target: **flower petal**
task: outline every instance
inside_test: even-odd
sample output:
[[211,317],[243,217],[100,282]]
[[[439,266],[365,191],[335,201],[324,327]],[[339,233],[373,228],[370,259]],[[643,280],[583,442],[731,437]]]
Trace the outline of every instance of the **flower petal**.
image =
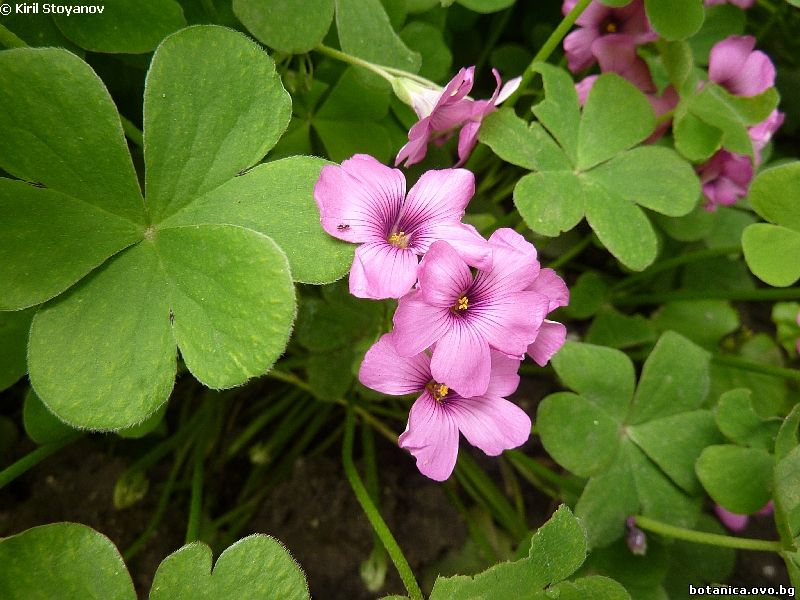
[[501,228],[493,232],[489,239],[489,243],[493,246],[499,246],[515,250],[523,254],[529,261],[537,261],[537,252],[535,246],[526,240],[522,235],[510,228]]
[[432,306],[423,300],[420,290],[415,289],[401,298],[393,318],[394,328],[393,332],[395,348],[400,356],[412,356],[418,354],[431,346],[445,334],[450,325],[452,314],[448,307],[443,308]]
[[468,325],[465,319],[454,318],[449,329],[435,345],[431,362],[431,369],[433,377],[436,381],[447,385],[462,397],[471,397],[484,394],[489,386],[491,370],[491,362],[489,346],[476,330]]
[[535,281],[528,289],[528,291],[535,291],[549,298],[548,313],[559,307],[568,305],[569,301],[569,290],[563,280],[553,269],[545,268],[540,270],[539,274]]
[[599,37],[598,33],[594,28],[584,27],[575,30],[570,33],[564,38],[563,45],[568,62],[569,70],[575,73],[583,70],[590,66],[595,62],[595,58],[591,50],[592,43]]
[[546,314],[549,302],[547,297],[535,292],[524,291],[514,293],[469,307],[467,316],[473,328],[477,330],[492,348],[511,356],[521,356],[535,339]]
[[597,58],[602,72],[613,72],[625,78],[645,93],[655,93],[657,89],[651,77],[649,68],[643,59],[638,56],[636,50],[636,45],[632,37],[624,34],[615,34],[601,37],[594,41],[591,46],[592,52]]
[[527,349],[527,354],[540,366],[545,366],[556,352],[562,347],[565,342],[567,332],[565,326],[558,322],[548,320],[544,320],[534,341]]
[[323,167],[315,187],[314,196],[321,214],[321,224],[328,234],[343,240],[355,243],[385,240],[389,229],[398,216],[405,194],[405,178],[400,170],[388,168],[370,156],[359,154],[343,162],[340,166],[330,165]]
[[[477,120],[472,120],[465,123],[461,129],[459,135],[458,146],[457,150],[459,159],[455,166],[460,166],[464,164],[477,143],[477,138],[481,123],[482,116]],[[494,111],[494,106],[486,102],[485,105],[490,106]]]
[[464,169],[446,169],[426,171],[409,192],[400,212],[397,228],[412,235],[418,230],[446,223],[458,223],[464,214],[464,210],[475,192],[475,179],[473,173]]
[[722,85],[728,80],[737,76],[748,56],[753,50],[755,46],[755,38],[751,36],[730,36],[713,45],[709,55],[709,78],[714,82]]
[[407,428],[399,438],[399,446],[410,451],[416,459],[417,468],[426,476],[437,481],[444,481],[451,475],[457,459],[459,435],[457,427],[452,417],[429,393],[425,392],[415,402],[410,410]]
[[395,160],[395,166],[406,160],[405,167],[408,167],[423,160],[426,155],[429,138],[432,132],[431,130],[429,118],[424,118],[416,123],[410,128],[408,137],[409,141],[401,148]]
[[359,381],[365,386],[380,392],[391,395],[404,395],[423,391],[432,378],[430,370],[430,358],[427,354],[422,353],[409,357],[403,357],[398,354],[391,334],[384,334],[367,352],[362,362],[359,372]]
[[469,399],[459,398],[447,399],[445,409],[450,412],[459,429],[470,443],[491,456],[497,456],[505,450],[520,446],[528,440],[531,432],[531,419],[525,412],[513,403],[500,397],[488,397],[484,396]]
[[459,297],[466,292],[472,283],[472,275],[468,265],[459,255],[455,249],[446,242],[438,241],[432,244],[422,261],[418,272],[420,288],[424,301],[433,306],[448,309],[456,304]]
[[[429,241],[427,247],[435,241],[441,240],[446,241],[469,266],[484,270],[490,269],[492,264],[492,251],[489,244],[472,225],[459,223],[439,225],[416,237],[420,244]],[[415,241],[415,248],[418,246]]]
[[414,285],[417,279],[418,258],[412,250],[397,248],[384,241],[363,244],[357,248],[350,274],[349,283],[350,293],[357,297],[374,299],[399,298],[408,292]]
[[520,377],[518,372],[521,360],[509,357],[502,353],[493,350],[490,352],[491,364],[490,383],[484,396],[505,397],[514,393],[519,385]]

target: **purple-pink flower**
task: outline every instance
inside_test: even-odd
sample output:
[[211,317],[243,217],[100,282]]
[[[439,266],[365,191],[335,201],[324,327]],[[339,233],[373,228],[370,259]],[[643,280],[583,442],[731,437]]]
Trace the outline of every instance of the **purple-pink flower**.
[[405,167],[421,162],[427,152],[427,146],[430,141],[440,145],[447,141],[460,128],[458,146],[459,166],[465,162],[477,142],[477,136],[482,120],[515,91],[519,84],[520,78],[515,78],[509,81],[501,88],[501,78],[496,70],[492,69],[497,85],[490,100],[474,100],[468,96],[474,81],[474,67],[462,68],[443,90],[437,92],[412,81],[397,80],[394,85],[399,97],[410,104],[420,119],[409,131],[407,144],[402,147],[396,158],[395,165],[405,161]]
[[473,275],[468,264],[448,242],[433,242],[421,263],[418,274],[419,286],[400,299],[394,318],[394,340],[399,354],[408,358],[434,346],[431,365],[434,380],[445,383],[463,398],[485,394],[490,382],[491,349],[516,358],[521,358],[536,339],[544,319],[550,308],[550,300],[547,295],[532,289],[540,273],[539,263],[529,255],[498,241],[504,230],[497,230],[489,240],[492,251],[492,266],[487,269],[480,269]]
[[435,378],[432,372],[430,355],[423,352],[405,357],[397,351],[393,334],[385,334],[367,353],[360,368],[359,379],[365,386],[390,395],[420,394],[410,410],[407,428],[399,439],[399,445],[411,452],[421,473],[434,480],[443,481],[449,477],[456,463],[460,431],[469,442],[491,456],[497,456],[505,450],[522,445],[530,436],[531,422],[526,413],[504,398],[516,391],[519,381],[518,371],[519,361],[494,351],[490,354],[489,383],[484,393],[474,397],[466,398],[453,391],[446,381]]
[[461,168],[425,172],[406,196],[406,181],[401,171],[387,167],[369,155],[356,155],[339,165],[324,166],[313,192],[321,214],[321,223],[327,233],[342,240],[359,244],[350,273],[350,291],[354,296],[373,299],[398,298],[410,290],[417,280],[418,258],[437,240],[447,240],[472,266],[485,268],[490,264],[491,252],[487,243],[473,227],[460,222],[467,204],[474,193],[474,174]]
[[[527,347],[527,354],[540,366],[545,366],[550,359],[563,345],[566,339],[566,327],[561,323],[552,320],[544,319],[533,342]],[[537,292],[548,299],[548,314],[559,307],[566,306],[569,301],[569,291],[564,281],[554,270],[547,268],[542,268],[533,282],[528,286],[527,291]],[[521,253],[533,262],[537,262],[537,254],[534,246],[525,240],[523,236],[511,229],[504,228],[497,230],[491,239],[493,246],[505,246]]]
[[[730,530],[736,532],[742,531],[746,528],[751,515],[734,513],[727,510],[718,504],[715,503],[714,510],[721,522]],[[771,514],[774,509],[773,501],[770,500],[766,505],[756,512],[751,514],[759,516],[763,516]]]
[[754,50],[756,39],[752,36],[731,36],[713,45],[709,57],[709,66],[708,71],[710,80],[720,85],[733,94],[743,96],[755,96],[774,86],[776,72],[773,64],[767,55],[760,51]]
[[[594,0],[576,20],[577,29],[566,36],[563,44],[569,68],[574,73],[589,67],[597,61],[599,48],[597,42],[610,39],[616,39],[630,42],[634,45],[644,44],[655,40],[657,36],[650,26],[645,13],[643,0],[635,0],[623,8],[610,8]],[[562,6],[562,11],[565,15],[576,6],[577,0],[565,0]]]
[[756,166],[762,162],[761,153],[779,127],[782,125],[785,115],[776,109],[765,120],[749,128],[748,132],[752,142],[755,155],[755,159]]
[[753,167],[749,157],[724,150],[719,150],[705,163],[696,168],[701,179],[702,192],[706,200],[705,208],[710,211],[714,211],[720,205],[728,206],[733,204],[740,198],[745,196],[753,176]]

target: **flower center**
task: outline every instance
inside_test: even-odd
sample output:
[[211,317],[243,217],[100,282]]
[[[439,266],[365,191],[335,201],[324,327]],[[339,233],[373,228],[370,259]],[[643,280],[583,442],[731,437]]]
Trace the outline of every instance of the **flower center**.
[[438,383],[434,381],[430,381],[426,386],[426,389],[432,396],[437,402],[442,403],[443,399],[446,397],[449,392],[449,388],[447,385]]
[[387,240],[389,244],[398,248],[404,249],[408,247],[410,236],[402,231],[398,231],[400,232],[395,232],[390,235]]
[[606,34],[607,33],[616,33],[618,28],[617,24],[612,21],[608,21],[605,27]]
[[458,299],[454,305],[451,308],[452,311],[458,313],[464,312],[468,309],[469,305],[469,300],[466,295],[461,295]]

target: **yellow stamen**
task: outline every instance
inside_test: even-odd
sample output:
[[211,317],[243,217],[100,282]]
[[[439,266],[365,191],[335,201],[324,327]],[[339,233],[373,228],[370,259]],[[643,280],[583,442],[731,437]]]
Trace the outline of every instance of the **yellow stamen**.
[[452,307],[453,311],[457,312],[462,311],[466,311],[469,306],[469,301],[466,296],[462,296],[458,298],[458,299],[456,304]]
[[444,398],[446,397],[449,392],[449,387],[444,384],[440,384],[434,381],[430,381],[426,386],[426,388],[431,394],[436,401],[441,403]]
[[607,23],[606,28],[607,33],[615,33],[617,30],[617,26],[614,22],[611,22]]
[[387,241],[392,245],[399,248],[403,249],[407,248],[409,241],[409,235],[405,234],[402,230],[391,234]]

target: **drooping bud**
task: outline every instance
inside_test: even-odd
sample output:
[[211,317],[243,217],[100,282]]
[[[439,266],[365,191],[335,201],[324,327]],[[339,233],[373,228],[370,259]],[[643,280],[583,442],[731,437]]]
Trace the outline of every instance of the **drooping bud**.
[[644,556],[647,551],[647,540],[645,532],[636,526],[635,517],[629,517],[626,522],[626,528],[627,532],[626,537],[626,542],[631,552],[635,555],[640,556]]

